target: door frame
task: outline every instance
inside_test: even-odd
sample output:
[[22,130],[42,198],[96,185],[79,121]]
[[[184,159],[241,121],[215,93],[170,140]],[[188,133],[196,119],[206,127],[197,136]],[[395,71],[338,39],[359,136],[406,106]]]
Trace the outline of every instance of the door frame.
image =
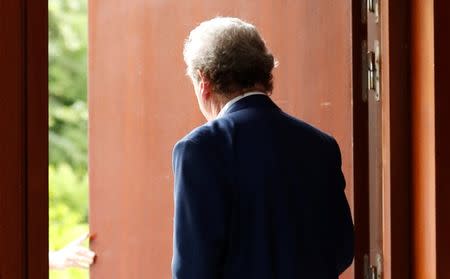
[[382,209],[383,227],[383,278],[411,278],[410,248],[411,239],[410,234],[411,213],[410,209],[411,179],[411,117],[410,76],[410,0],[387,0],[381,2],[380,14],[382,64],[381,68],[382,114],[382,181],[383,203]]
[[369,178],[368,159],[368,115],[367,92],[367,85],[364,79],[366,78],[366,48],[363,41],[367,38],[367,26],[364,19],[366,10],[363,1],[352,1],[352,31],[353,81],[352,79],[353,87],[353,158],[353,183],[354,206],[353,216],[355,227],[355,248],[354,271],[354,278],[360,278],[364,273],[365,265],[364,260],[364,256],[369,250],[369,207],[368,182]]
[[0,278],[41,279],[48,278],[48,110],[48,14],[47,1],[6,1],[0,10],[0,37],[2,42],[0,46],[0,76],[2,87],[0,99],[0,128],[3,132],[1,138],[0,185]]
[[[375,0],[379,5],[379,21],[378,26],[380,34],[381,62],[381,115],[377,116],[382,124],[377,126],[378,132],[374,136],[381,135],[381,145],[371,147],[381,153],[376,156],[381,157],[381,175],[381,201],[379,214],[381,218],[382,256],[382,270],[383,278],[410,278],[411,261],[410,257],[411,237],[410,233],[411,219],[411,207],[410,203],[411,187],[411,114],[410,79],[410,4],[408,0]],[[373,171],[377,173],[377,169],[369,170],[369,144],[380,144],[376,139],[370,140],[368,130],[369,113],[377,113],[377,109],[369,112],[367,98],[373,97],[367,91],[367,60],[367,47],[364,43],[367,39],[367,0],[362,1],[353,1],[353,51],[354,67],[353,73],[354,129],[354,171],[355,211],[354,215],[356,236],[355,267],[355,277],[360,278],[365,274],[364,255],[370,252],[369,206],[371,197],[369,195],[369,172]],[[373,163],[372,168],[378,167]]]

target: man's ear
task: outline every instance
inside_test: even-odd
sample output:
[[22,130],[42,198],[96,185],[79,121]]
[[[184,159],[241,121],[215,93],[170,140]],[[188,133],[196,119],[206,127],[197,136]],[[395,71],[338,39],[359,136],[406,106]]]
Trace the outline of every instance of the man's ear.
[[199,78],[199,86],[201,97],[205,99],[206,100],[210,98],[211,94],[211,84],[207,78],[205,76],[200,70],[197,71]]

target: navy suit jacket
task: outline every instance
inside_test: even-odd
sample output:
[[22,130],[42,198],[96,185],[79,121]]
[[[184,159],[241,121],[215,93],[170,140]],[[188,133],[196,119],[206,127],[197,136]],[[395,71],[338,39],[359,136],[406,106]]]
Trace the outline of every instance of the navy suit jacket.
[[334,279],[350,265],[353,259],[354,233],[350,210],[344,192],[345,182],[341,169],[341,157],[338,145],[332,137],[280,110],[267,95],[252,95],[244,98],[233,104],[223,116],[194,130],[175,145],[173,155],[175,212],[174,217],[174,234],[172,272],[174,279],[323,279]]

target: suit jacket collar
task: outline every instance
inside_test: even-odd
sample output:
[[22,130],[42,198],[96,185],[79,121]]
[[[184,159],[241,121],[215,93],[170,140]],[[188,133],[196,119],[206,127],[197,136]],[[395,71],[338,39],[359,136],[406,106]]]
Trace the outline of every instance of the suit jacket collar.
[[271,99],[268,95],[267,95],[252,95],[239,100],[233,104],[224,112],[224,116],[231,113],[241,110],[249,108],[273,109],[280,110],[280,109]]

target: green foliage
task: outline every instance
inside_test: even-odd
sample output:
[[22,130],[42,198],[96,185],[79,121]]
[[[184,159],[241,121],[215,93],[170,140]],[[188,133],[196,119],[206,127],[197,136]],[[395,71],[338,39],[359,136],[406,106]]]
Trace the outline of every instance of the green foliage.
[[[49,18],[49,157],[49,233],[50,250],[56,250],[62,248],[88,230],[88,209],[87,146],[87,124],[88,114],[86,93],[87,89],[87,4],[86,0],[49,0],[48,4]],[[50,271],[50,279],[74,279],[89,278],[88,271],[76,269],[70,269],[62,271]]]
[[87,124],[88,112],[86,103],[87,81],[87,13],[86,0],[49,0],[49,124],[50,164],[56,165],[62,162],[67,162],[79,173],[85,172],[87,165]]
[[[69,164],[61,163],[57,167],[49,166],[49,230],[50,250],[57,250],[62,248],[69,243],[83,234],[88,231],[87,217],[88,189],[88,179],[87,174],[80,176],[75,173]],[[50,279],[59,279],[74,278],[79,279],[84,278],[88,278],[88,271],[76,269],[70,269],[62,271],[50,271]]]
[[[60,163],[57,167],[49,166],[49,202],[55,206],[50,208],[50,219],[57,220],[65,216],[66,219],[72,218],[72,215],[76,217],[71,224],[82,223],[87,223],[88,191],[88,179],[87,174],[81,177],[75,174],[72,168],[68,165],[64,163]],[[53,219],[52,214],[60,213],[61,212],[66,214],[59,215],[55,215]],[[64,221],[61,223],[68,223],[71,221]],[[65,213],[65,210],[69,210],[69,212]],[[58,209],[57,211],[53,212],[54,209]]]

